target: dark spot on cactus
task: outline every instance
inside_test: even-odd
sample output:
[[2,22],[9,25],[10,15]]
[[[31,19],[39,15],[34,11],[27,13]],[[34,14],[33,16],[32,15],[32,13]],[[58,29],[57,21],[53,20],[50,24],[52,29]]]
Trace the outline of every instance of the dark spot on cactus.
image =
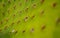
[[5,30],[9,27],[7,26],[5,26],[4,29]]
[[25,0],[25,2],[28,2],[28,0]]
[[34,4],[33,3],[32,8],[36,8],[36,4]]
[[8,33],[11,34],[11,31]]
[[10,25],[14,25],[14,21],[13,23]]
[[16,34],[18,32],[17,29],[14,33]]
[[0,33],[2,30],[3,29],[0,29]]
[[2,15],[5,16],[5,13],[3,11]]
[[51,6],[56,7],[57,4],[55,2],[51,4],[53,5]]
[[16,5],[15,4],[13,8],[16,9]]
[[34,28],[33,28],[29,31],[34,32]]
[[17,16],[15,15],[14,13],[13,17]]
[[21,23],[20,22],[20,21],[21,20],[17,21],[17,24]]
[[23,30],[22,33],[25,33],[25,30]]
[[15,34],[19,31],[15,30],[14,33]]
[[41,27],[41,30],[44,30],[46,27],[44,23]]
[[24,10],[27,12],[28,11],[28,7]]
[[25,19],[28,19],[28,17],[25,17]]
[[28,18],[29,17],[25,17],[24,20],[26,22]]
[[22,13],[22,11],[18,11],[19,15],[23,14]]
[[5,7],[5,3],[1,4],[4,6],[2,7]]
[[13,0],[15,1],[17,0]]
[[44,10],[41,10],[40,15],[43,15],[44,14]]
[[21,6],[22,4],[20,1],[19,5]]
[[8,22],[8,18],[6,18],[6,22]]
[[8,0],[8,3],[12,3],[10,2],[12,1]]
[[41,4],[45,1],[44,0],[40,0]]
[[32,19],[36,16],[34,15],[30,18]]
[[60,18],[57,18],[56,21],[57,25],[58,24],[60,23]]
[[0,23],[1,24],[3,24],[2,20]]

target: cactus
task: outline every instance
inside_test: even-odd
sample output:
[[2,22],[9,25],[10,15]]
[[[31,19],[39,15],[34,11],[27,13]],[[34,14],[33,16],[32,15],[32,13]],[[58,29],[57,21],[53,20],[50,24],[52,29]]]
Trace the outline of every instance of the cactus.
[[60,0],[0,0],[0,38],[60,38]]

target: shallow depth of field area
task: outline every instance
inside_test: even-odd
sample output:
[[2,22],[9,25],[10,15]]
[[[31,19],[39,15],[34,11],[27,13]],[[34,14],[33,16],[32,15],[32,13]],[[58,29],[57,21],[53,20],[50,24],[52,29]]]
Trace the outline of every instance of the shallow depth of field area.
[[0,0],[0,38],[60,38],[60,0]]

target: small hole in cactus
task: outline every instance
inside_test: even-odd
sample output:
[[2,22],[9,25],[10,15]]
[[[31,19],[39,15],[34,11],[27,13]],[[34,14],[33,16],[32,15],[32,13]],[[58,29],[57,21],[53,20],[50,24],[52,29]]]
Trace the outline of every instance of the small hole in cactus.
[[4,6],[2,7],[5,7],[5,3],[1,4]]
[[25,33],[25,30],[21,31],[24,33]]
[[13,23],[10,25],[14,25],[14,21]]
[[41,4],[45,1],[44,0],[40,0]]
[[15,35],[17,32],[19,31],[15,31]]
[[52,2],[52,7],[57,7],[55,6],[57,5],[55,1],[53,4]]
[[14,33],[16,34],[18,31],[16,29]]
[[13,8],[16,9],[16,5],[15,4]]
[[34,15],[30,18],[32,19],[36,16]]
[[28,7],[24,10],[27,12],[28,11]]
[[13,0],[15,1],[17,0]]
[[46,27],[44,23],[41,27],[41,30],[44,30]]
[[8,0],[8,3],[12,3],[10,2],[12,1]]
[[25,2],[28,2],[28,0],[25,0]]
[[33,28],[29,31],[34,32],[34,28]]
[[28,17],[25,17],[24,19],[25,23],[28,19]]
[[7,10],[7,11],[9,15],[10,10]]
[[40,15],[43,15],[44,14],[44,10],[41,10]]
[[0,29],[0,32],[2,32],[2,29]]
[[32,8],[36,8],[36,4],[34,4],[33,3]]
[[22,13],[22,11],[18,11],[19,15],[23,14]]
[[59,16],[56,20],[57,25],[59,22],[60,24],[60,20]]
[[0,23],[1,24],[3,24],[2,20]]
[[19,5],[21,6],[22,4],[20,1]]
[[8,22],[8,18],[6,18],[6,22]]
[[18,25],[20,23],[20,19],[17,23]]
[[7,26],[5,26],[4,29],[5,30],[9,27]]
[[14,13],[13,17],[17,16],[15,15]]
[[5,16],[5,13],[3,11],[2,15]]

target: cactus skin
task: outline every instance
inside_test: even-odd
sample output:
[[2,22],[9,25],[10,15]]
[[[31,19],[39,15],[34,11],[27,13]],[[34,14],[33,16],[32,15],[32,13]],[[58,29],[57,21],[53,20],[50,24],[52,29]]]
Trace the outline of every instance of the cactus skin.
[[60,38],[60,0],[0,0],[0,38]]

